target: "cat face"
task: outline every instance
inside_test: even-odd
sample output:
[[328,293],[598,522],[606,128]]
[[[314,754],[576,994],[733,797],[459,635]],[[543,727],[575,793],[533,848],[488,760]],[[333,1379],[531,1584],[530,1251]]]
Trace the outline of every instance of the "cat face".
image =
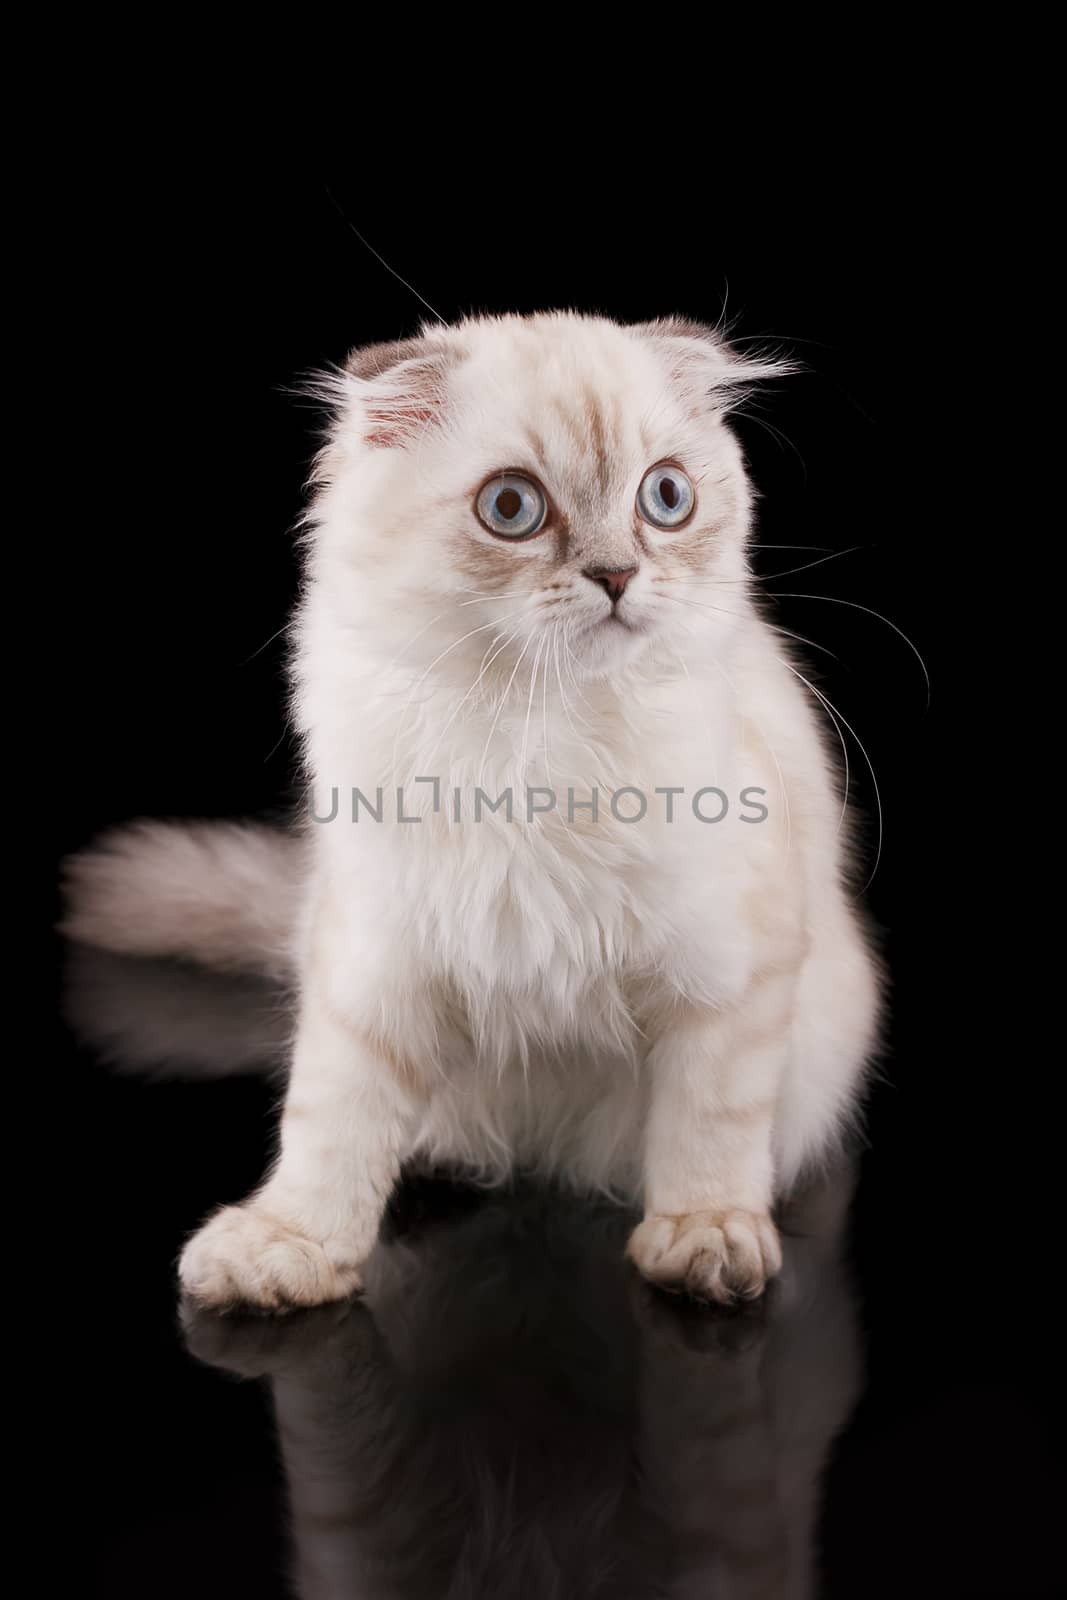
[[356,620],[389,646],[425,623],[426,649],[468,632],[480,655],[491,642],[502,663],[513,662],[550,635],[564,644],[574,666],[588,676],[601,676],[635,660],[652,645],[728,632],[741,609],[751,497],[738,444],[723,419],[740,385],[777,368],[736,359],[709,330],[676,321],[625,327],[603,319],[564,314],[482,319],[426,332],[417,339],[356,352],[336,386],[342,402],[334,433],[319,465],[323,486],[313,518],[333,550]]

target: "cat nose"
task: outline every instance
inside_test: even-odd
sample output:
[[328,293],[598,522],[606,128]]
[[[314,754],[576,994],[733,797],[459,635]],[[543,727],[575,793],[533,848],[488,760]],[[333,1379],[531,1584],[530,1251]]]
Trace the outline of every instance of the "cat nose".
[[634,566],[627,568],[613,568],[599,567],[584,569],[582,574],[604,589],[614,605],[620,600],[629,582],[639,569]]

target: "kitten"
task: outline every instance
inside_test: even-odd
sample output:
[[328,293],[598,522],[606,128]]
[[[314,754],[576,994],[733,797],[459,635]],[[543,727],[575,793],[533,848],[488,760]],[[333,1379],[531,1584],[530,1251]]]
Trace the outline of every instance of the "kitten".
[[406,1159],[461,1163],[489,1180],[528,1168],[644,1205],[627,1252],[650,1281],[715,1301],[759,1295],[782,1259],[771,1208],[839,1139],[855,1107],[878,1013],[876,970],[846,888],[841,804],[803,684],[753,600],[746,555],[753,497],[727,411],[745,386],[779,369],[737,357],[710,329],[674,319],[635,326],[565,313],[474,319],[359,352],[326,384],[335,410],[306,519],[307,581],[295,624],[294,700],[311,788],[311,815],[293,836],[251,826],[140,824],[72,861],[68,931],[102,947],[294,974],[300,1006],[276,1166],[256,1194],[217,1213],[188,1243],[179,1264],[183,1288],[206,1307],[314,1305],[358,1291],[386,1203]]

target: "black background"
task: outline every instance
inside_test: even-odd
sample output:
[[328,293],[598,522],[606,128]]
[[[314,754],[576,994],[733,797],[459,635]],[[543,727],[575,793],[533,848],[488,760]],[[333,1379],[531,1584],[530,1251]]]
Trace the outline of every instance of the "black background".
[[[71,331],[54,398],[70,428],[53,470],[81,483],[56,537],[64,591],[55,633],[65,660],[53,833],[60,855],[132,816],[239,816],[278,807],[292,795],[294,745],[286,730],[283,625],[299,579],[292,531],[321,418],[294,393],[303,375],[361,343],[410,333],[428,312],[353,233],[354,228],[442,314],[571,306],[634,320],[676,311],[783,344],[808,370],[774,386],[738,425],[759,491],[758,542],[853,552],[802,573],[773,577],[822,553],[766,549],[756,558],[779,621],[834,653],[805,652],[815,678],[862,740],[879,784],[884,820],[880,865],[868,893],[894,986],[887,1049],[871,1102],[858,1212],[857,1256],[872,1385],[834,1470],[827,1537],[834,1593],[1020,1596],[1052,1593],[1042,1337],[1047,1266],[1059,1253],[1033,1187],[1031,1044],[1017,1035],[1014,941],[999,899],[1007,875],[994,795],[982,785],[988,667],[976,647],[986,595],[969,594],[956,480],[964,452],[950,378],[923,381],[931,348],[964,350],[983,293],[976,218],[943,179],[947,155],[916,159],[846,141],[821,151],[778,149],[774,163],[708,197],[692,179],[636,183],[576,161],[489,180],[468,160],[424,171],[413,195],[377,164],[255,170],[226,153],[154,152],[149,180],[130,156],[72,179],[65,203],[79,240],[80,327]],[[269,1144],[272,1092],[255,1082],[162,1087],[115,1079],[61,1034],[85,1220],[74,1251],[96,1309],[81,1347],[95,1400],[91,1542],[104,1548],[107,1594],[156,1592],[274,1594],[277,1537],[260,1510],[273,1469],[254,1392],[217,1387],[178,1352],[173,1334],[172,1260],[182,1237],[214,1202],[238,1197],[256,1181]],[[854,741],[850,757],[872,865],[876,834],[871,776]],[[917,658],[890,626],[833,598],[878,610],[914,641],[931,674],[930,704]],[[245,1485],[227,1497],[227,1536],[211,1523],[220,1483]],[[249,1538],[232,1535],[246,1493]],[[998,637],[1000,670],[1016,646]]]

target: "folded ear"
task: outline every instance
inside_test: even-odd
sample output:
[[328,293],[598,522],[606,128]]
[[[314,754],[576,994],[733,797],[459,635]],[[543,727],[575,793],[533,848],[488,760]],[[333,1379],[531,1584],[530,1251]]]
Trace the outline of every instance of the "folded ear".
[[414,441],[426,426],[442,418],[446,402],[446,376],[455,352],[445,339],[428,333],[414,338],[371,345],[351,351],[344,368],[346,395],[365,443],[378,448],[403,448]]
[[731,348],[714,327],[681,317],[669,317],[632,326],[632,331],[653,343],[668,365],[675,380],[701,402],[713,396],[724,410],[739,402],[752,386],[767,380],[784,376],[799,370],[797,363],[769,350],[757,351],[750,355],[742,355]]

